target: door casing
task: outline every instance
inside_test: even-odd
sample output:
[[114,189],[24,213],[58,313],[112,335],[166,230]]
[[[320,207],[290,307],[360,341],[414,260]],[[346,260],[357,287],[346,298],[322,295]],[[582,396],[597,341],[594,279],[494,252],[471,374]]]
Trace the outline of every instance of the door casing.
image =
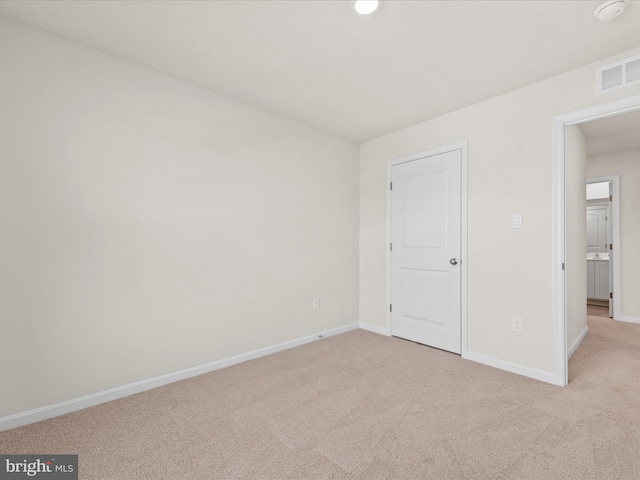
[[391,313],[389,307],[391,303],[391,254],[389,246],[391,242],[391,193],[390,186],[393,166],[427,157],[458,150],[461,152],[461,251],[460,255],[461,293],[461,303],[460,307],[461,317],[461,358],[467,358],[468,346],[467,328],[468,314],[468,301],[467,286],[468,270],[467,215],[467,140],[394,159],[387,161],[387,281],[387,312],[386,335],[391,336]]

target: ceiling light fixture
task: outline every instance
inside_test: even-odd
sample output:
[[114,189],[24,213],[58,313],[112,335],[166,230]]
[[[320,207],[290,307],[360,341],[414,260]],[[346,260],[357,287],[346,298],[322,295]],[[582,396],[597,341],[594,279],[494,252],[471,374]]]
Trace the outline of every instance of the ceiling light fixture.
[[630,0],[607,0],[597,7],[594,13],[597,18],[602,21],[609,21],[613,19],[619,15],[624,11]]
[[377,9],[379,4],[379,0],[355,0],[355,9],[359,14],[366,15],[373,13]]

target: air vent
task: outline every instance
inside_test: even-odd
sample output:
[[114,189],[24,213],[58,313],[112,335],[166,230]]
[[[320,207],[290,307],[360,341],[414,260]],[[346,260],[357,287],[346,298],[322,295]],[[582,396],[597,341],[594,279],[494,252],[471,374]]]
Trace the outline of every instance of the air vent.
[[626,64],[626,79],[628,83],[633,82],[640,81],[640,59],[636,59],[638,60],[631,61]]
[[596,69],[596,94],[601,94],[636,84],[640,84],[640,55],[603,67]]

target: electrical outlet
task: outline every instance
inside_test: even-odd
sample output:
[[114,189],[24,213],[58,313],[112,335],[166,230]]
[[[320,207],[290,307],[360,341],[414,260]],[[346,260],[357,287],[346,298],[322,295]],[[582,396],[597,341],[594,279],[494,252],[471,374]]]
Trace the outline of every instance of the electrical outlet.
[[520,318],[516,317],[512,317],[512,330],[515,332],[522,333],[523,331],[523,320]]
[[320,298],[315,298],[313,299],[312,308],[314,310],[319,310],[320,308]]

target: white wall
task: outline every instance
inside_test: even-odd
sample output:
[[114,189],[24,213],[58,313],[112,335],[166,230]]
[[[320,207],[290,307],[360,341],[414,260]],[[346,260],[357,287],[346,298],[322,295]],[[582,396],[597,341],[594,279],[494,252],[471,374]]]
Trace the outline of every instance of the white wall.
[[[172,78],[27,27],[0,19],[0,239],[0,417],[357,322],[358,150],[355,144],[230,100]],[[311,311],[312,298],[321,297],[321,310]]]
[[[386,292],[386,162],[391,159],[468,139],[468,296],[468,348],[473,354],[499,362],[502,366],[516,365],[523,373],[552,375],[554,366],[552,292],[552,123],[555,116],[640,93],[640,85],[599,96],[595,95],[594,68],[640,53],[637,49],[492,99],[372,140],[360,145],[360,322],[385,329],[387,317]],[[523,213],[523,229],[510,229],[511,213]],[[511,320],[513,316],[523,318],[524,333],[512,332]]]
[[[587,176],[591,178],[619,174],[620,178],[620,245],[617,253],[620,257],[620,277],[621,287],[619,292],[621,296],[620,313],[621,318],[630,321],[640,322],[640,297],[638,293],[640,285],[640,216],[637,211],[640,204],[640,149],[631,150],[588,157],[587,162]],[[616,249],[614,244],[614,256]]]
[[579,126],[570,126],[566,128],[565,147],[565,170],[566,180],[565,189],[566,203],[565,207],[566,215],[565,239],[566,245],[565,269],[567,289],[566,294],[567,329],[567,347],[572,351],[577,347],[576,343],[584,334],[587,327],[586,314],[587,285],[586,254],[587,250],[586,241],[586,163],[587,159],[586,140]]

